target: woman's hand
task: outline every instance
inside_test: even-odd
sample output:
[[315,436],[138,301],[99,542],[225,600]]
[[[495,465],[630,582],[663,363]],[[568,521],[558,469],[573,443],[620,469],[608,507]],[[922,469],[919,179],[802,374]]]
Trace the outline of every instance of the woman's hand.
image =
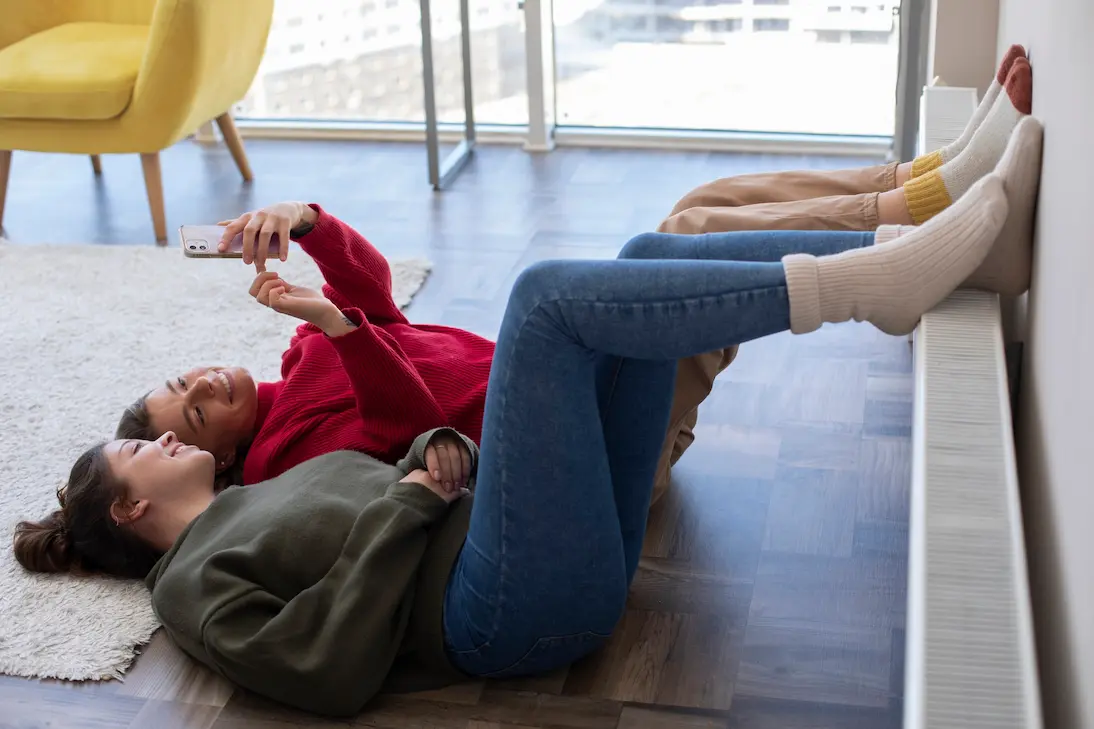
[[425,487],[450,504],[470,493],[466,488],[450,490],[445,489],[424,470],[418,469],[409,473],[400,483],[416,483]]
[[472,458],[469,450],[460,438],[450,433],[442,432],[434,436],[425,450],[425,462],[429,474],[448,492],[457,492],[465,487],[470,478]]
[[280,278],[276,272],[262,272],[255,278],[249,292],[258,302],[280,313],[289,315],[310,323],[321,329],[329,336],[338,336],[356,328],[354,324],[346,319],[339,308],[319,292],[305,287],[295,286]]
[[257,273],[266,271],[265,263],[268,257],[271,237],[276,233],[279,238],[279,256],[281,261],[287,260],[290,237],[290,231],[305,222],[314,223],[319,215],[307,204],[299,202],[281,202],[242,215],[234,220],[220,222],[226,228],[217,249],[222,252],[227,250],[231,240],[238,234],[242,233],[243,243],[243,260],[245,264],[255,263]]

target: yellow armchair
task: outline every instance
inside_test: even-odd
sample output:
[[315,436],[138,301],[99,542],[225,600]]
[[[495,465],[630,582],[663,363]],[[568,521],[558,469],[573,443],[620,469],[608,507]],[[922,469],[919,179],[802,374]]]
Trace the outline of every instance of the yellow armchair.
[[242,144],[229,112],[232,105],[245,95],[261,62],[273,14],[273,0],[0,0],[0,227],[13,150],[90,154],[95,174],[102,173],[98,155],[109,153],[140,154],[157,242],[166,241],[166,224],[159,153],[214,118],[245,181],[253,178]]

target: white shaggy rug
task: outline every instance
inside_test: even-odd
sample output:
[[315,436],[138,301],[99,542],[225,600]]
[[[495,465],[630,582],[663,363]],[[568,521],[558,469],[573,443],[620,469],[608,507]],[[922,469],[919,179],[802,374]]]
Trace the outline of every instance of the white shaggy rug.
[[[55,489],[62,484],[75,457],[91,444],[111,436],[117,418],[128,403],[169,376],[203,364],[246,365],[259,380],[278,378],[281,354],[298,322],[263,307],[247,296],[254,269],[234,260],[188,260],[175,247],[15,246],[0,242],[0,535],[0,674],[82,680],[119,677],[157,627],[143,583],[96,578],[29,575],[15,562],[9,544],[15,523],[24,518],[42,518],[56,507]],[[429,275],[430,264],[422,259],[392,263],[395,298],[401,307],[407,305]],[[296,247],[285,264],[273,264],[289,282],[315,287],[322,282],[316,265]]]

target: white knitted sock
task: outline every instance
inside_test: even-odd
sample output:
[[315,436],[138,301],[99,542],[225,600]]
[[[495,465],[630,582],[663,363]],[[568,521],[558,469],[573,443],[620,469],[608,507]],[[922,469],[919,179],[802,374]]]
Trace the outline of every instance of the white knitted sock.
[[1032,74],[1028,61],[1021,56],[1013,64],[1004,89],[966,147],[951,161],[920,177],[911,179],[904,184],[905,199],[912,219],[918,224],[925,222],[958,199],[979,179],[993,170],[1003,155],[1012,132],[1022,118],[1029,114],[1032,91]]
[[1015,44],[1010,47],[1001,62],[996,74],[965,128],[959,138],[937,151],[943,164],[952,160],[967,147],[976,131],[984,121],[1002,90],[1014,62],[1017,58],[1026,56],[1024,48],[1020,45]]
[[820,258],[803,254],[792,254],[782,259],[786,276],[790,306],[791,331],[801,334],[815,330],[824,322],[868,321],[888,334],[906,334],[912,331],[921,317],[956,289],[983,262],[1007,215],[1007,201],[1001,178],[989,174],[976,184],[962,199],[929,222],[885,245],[858,249]]
[[1015,129],[1003,157],[995,171],[1002,180],[1009,210],[1006,220],[991,250],[983,263],[962,286],[981,289],[1005,295],[1017,296],[1029,289],[1032,259],[1034,214],[1040,178],[1043,130],[1039,121],[1032,117],[1025,117]]
[[[1001,230],[985,260],[961,286],[965,288],[975,288],[1010,296],[1017,296],[1029,289],[1031,270],[1034,214],[1040,176],[1043,128],[1040,122],[1031,115],[1021,120],[1012,134],[1005,152],[995,171],[1002,181],[1008,202],[1008,214]],[[917,229],[914,225],[881,225],[875,231],[875,245],[887,244]]]
[[875,231],[875,238],[874,245],[880,245],[888,243],[908,233],[917,229],[917,226],[909,225],[885,224],[887,225],[880,225]]

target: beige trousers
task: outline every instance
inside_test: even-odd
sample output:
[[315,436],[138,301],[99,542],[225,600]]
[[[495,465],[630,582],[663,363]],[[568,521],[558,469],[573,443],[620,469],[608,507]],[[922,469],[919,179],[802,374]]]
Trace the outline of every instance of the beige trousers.
[[[661,232],[692,234],[746,230],[835,230],[866,231],[876,229],[878,224],[877,201],[878,194],[895,188],[897,162],[885,165],[836,171],[799,171],[753,174],[720,179],[700,186],[683,197],[657,230]],[[663,495],[669,484],[671,468],[693,442],[698,407],[711,392],[715,377],[736,358],[738,347],[734,347],[699,355],[679,361],[669,427],[659,461],[653,496],[654,503]]]
[[837,171],[799,171],[753,174],[716,180],[696,188],[681,199],[659,229],[663,232],[690,234],[747,230],[837,230],[858,231],[875,230],[878,224],[877,198],[879,194],[896,188],[897,161],[886,165]]

